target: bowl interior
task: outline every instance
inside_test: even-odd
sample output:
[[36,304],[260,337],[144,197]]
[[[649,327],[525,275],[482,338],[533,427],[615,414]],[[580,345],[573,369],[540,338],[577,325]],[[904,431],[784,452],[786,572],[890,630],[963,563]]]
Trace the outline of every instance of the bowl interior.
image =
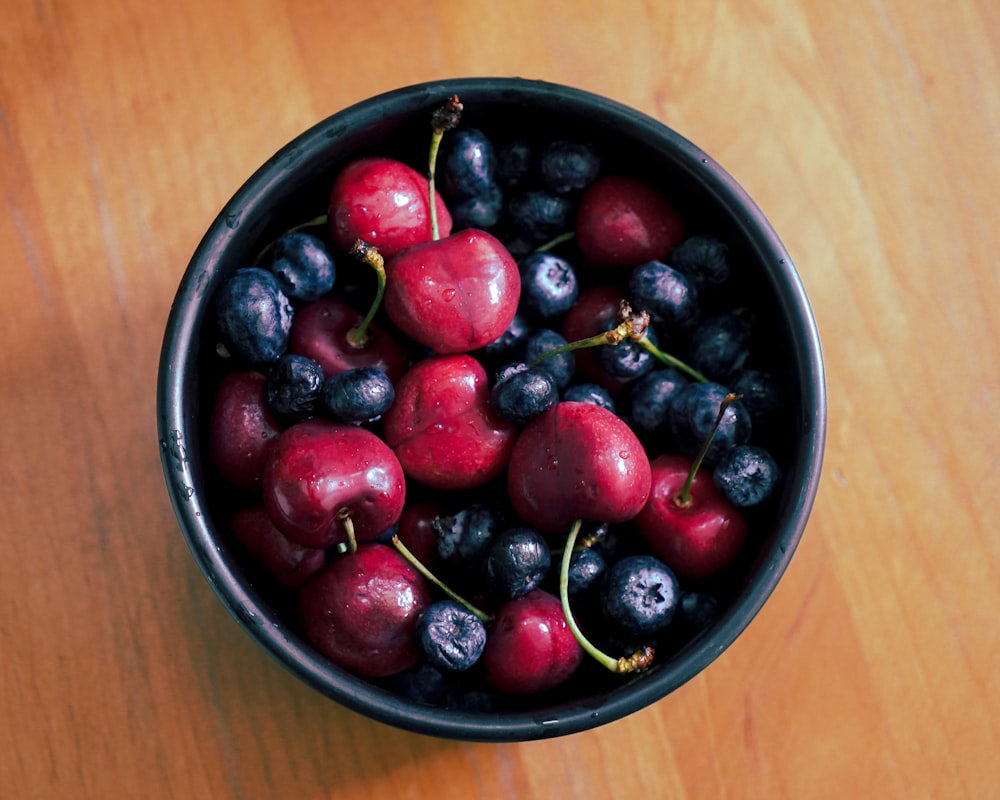
[[[724,651],[758,612],[784,571],[803,532],[819,480],[825,434],[826,407],[822,360],[817,330],[803,287],[781,242],[752,200],[716,162],[687,140],[655,120],[608,99],[567,87],[535,81],[484,78],[459,80],[408,87],[355,105],[321,122],[274,155],[240,189],[208,230],[184,275],[171,310],[162,351],[158,392],[158,418],[163,465],[171,498],[181,526],[198,564],[234,618],[270,653],[312,687],[356,711],[406,729],[445,737],[490,741],[523,740],[575,732],[609,722],[656,701],[696,675]],[[586,137],[600,145],[606,171],[634,175],[657,185],[683,210],[691,231],[716,233],[728,241],[739,276],[732,292],[758,311],[757,363],[779,375],[787,390],[786,426],[771,439],[783,474],[781,494],[752,514],[753,542],[744,559],[725,575],[723,615],[698,637],[664,654],[648,673],[627,679],[587,667],[565,689],[486,714],[421,706],[329,663],[298,637],[282,604],[226,545],[217,524],[230,496],[205,467],[201,445],[209,399],[220,372],[209,309],[212,296],[229,273],[252,262],[263,247],[287,229],[325,213],[331,182],[342,165],[364,154],[392,155],[419,169],[426,161],[429,138],[429,112],[454,93],[464,103],[463,125],[486,130],[495,142],[524,136],[542,141]]]

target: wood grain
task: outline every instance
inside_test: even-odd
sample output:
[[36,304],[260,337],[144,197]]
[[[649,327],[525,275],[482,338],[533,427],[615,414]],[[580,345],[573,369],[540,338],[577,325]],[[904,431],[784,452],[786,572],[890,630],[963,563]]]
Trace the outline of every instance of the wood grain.
[[[0,35],[0,333],[0,794],[12,798],[449,798],[627,796],[686,798],[1000,798],[1000,546],[993,503],[1000,495],[1000,357],[997,187],[1000,183],[1000,6],[989,0],[860,0],[844,8],[801,0],[665,3],[596,0],[423,2],[298,2],[5,0]],[[229,618],[198,571],[172,517],[159,464],[154,409],[156,365],[166,315],[182,271],[209,222],[243,179],[285,142],[322,117],[369,95],[417,81],[467,75],[517,75],[563,82],[611,96],[660,118],[711,153],[749,190],[784,239],[814,304],[827,358],[830,424],[824,480],[806,537],[772,600],[739,641],[703,674],[655,707],[595,731],[551,741],[505,745],[447,743],[383,727],[318,697],[257,649]]]

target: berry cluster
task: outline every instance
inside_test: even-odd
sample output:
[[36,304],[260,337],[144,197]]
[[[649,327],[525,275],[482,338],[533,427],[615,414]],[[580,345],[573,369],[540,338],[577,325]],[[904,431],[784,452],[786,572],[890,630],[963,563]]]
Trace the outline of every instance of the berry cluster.
[[214,321],[223,376],[213,390],[206,445],[216,478],[236,493],[226,530],[254,567],[279,587],[296,627],[330,661],[421,701],[476,708],[561,687],[587,663],[614,673],[640,672],[712,622],[726,576],[751,535],[753,513],[772,498],[781,478],[766,436],[782,409],[781,382],[754,360],[756,310],[728,303],[736,265],[722,237],[690,229],[680,207],[643,179],[609,170],[599,146],[589,141],[493,141],[485,131],[463,125],[458,97],[433,114],[428,176],[392,157],[369,156],[349,163],[333,179],[327,213],[269,242],[255,263],[233,273],[215,296]]

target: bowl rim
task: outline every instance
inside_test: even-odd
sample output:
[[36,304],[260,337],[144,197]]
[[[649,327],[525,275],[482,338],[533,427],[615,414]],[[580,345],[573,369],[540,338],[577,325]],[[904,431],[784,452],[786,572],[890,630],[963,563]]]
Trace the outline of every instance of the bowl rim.
[[[658,701],[693,678],[718,658],[753,620],[776,587],[802,537],[818,490],[826,440],[827,404],[823,356],[817,325],[799,273],[771,224],[740,184],[709,155],[664,123],[629,106],[590,91],[551,82],[515,77],[473,77],[413,84],[360,101],[321,120],[280,149],[244,182],[216,217],[198,245],[182,277],[168,315],[160,357],[156,391],[157,423],[162,467],[173,510],[197,565],[231,616],[270,655],[309,686],[346,707],[378,721],[416,733],[469,741],[524,741],[580,732],[615,721]],[[241,230],[241,221],[262,205],[288,168],[325,147],[336,133],[383,115],[387,106],[400,115],[429,110],[456,92],[460,97],[496,92],[520,101],[566,107],[576,113],[599,114],[651,141],[667,142],[673,162],[699,184],[715,204],[725,209],[769,270],[780,310],[802,336],[791,344],[802,389],[803,428],[798,432],[806,458],[786,520],[751,587],[738,600],[735,610],[686,648],[682,663],[662,665],[658,672],[607,694],[599,705],[590,698],[537,711],[475,713],[419,706],[328,663],[282,623],[244,576],[234,569],[212,533],[209,510],[195,490],[204,476],[200,456],[188,444],[196,440],[197,420],[193,408],[184,401],[193,391],[198,336],[203,322],[207,279]]]

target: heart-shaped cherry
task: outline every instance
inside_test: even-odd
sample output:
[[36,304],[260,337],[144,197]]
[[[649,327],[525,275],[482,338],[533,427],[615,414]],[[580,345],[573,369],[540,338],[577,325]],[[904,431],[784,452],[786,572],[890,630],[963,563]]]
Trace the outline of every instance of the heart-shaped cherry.
[[402,469],[394,453],[378,436],[367,429],[317,418],[298,423],[285,430],[272,445],[263,476],[263,501],[276,526],[292,540],[304,546],[323,548],[347,541],[353,536],[358,542],[373,539],[397,522],[405,502],[405,481]]
[[490,627],[486,645],[480,661],[487,684],[496,691],[506,694],[532,694],[554,688],[569,678],[577,670],[585,653],[567,624],[559,598],[541,589],[536,589],[521,598],[506,601],[500,606]]
[[229,534],[251,558],[272,575],[281,585],[291,588],[297,588],[326,564],[328,554],[324,549],[304,547],[292,541],[275,526],[270,516],[262,505],[256,504],[240,508],[233,514],[228,527]]
[[526,425],[519,435],[511,453],[508,471],[508,494],[515,511],[524,522],[548,533],[566,533],[576,519],[617,523],[632,519],[645,504],[650,490],[650,465],[644,449],[634,433],[623,420],[605,408],[586,402],[563,401],[553,406]]
[[[335,244],[346,253],[359,238],[375,247],[387,258],[406,248],[433,239],[427,178],[405,163],[387,157],[365,157],[350,163],[339,173],[332,187],[328,213],[331,236]],[[435,210],[438,228],[445,236],[451,231],[451,217],[443,200],[435,190]]]
[[516,425],[499,420],[490,409],[488,378],[482,365],[470,355],[435,355],[418,362],[406,372],[396,385],[396,400],[383,419],[383,434],[385,441],[394,451],[408,476],[429,486],[447,489],[465,489],[483,485],[500,474],[507,462],[517,431]]
[[337,557],[300,588],[297,603],[298,615],[306,638],[319,652],[338,665],[365,677],[385,677],[399,672],[417,663],[419,655],[414,639],[415,626],[420,614],[433,602],[430,587],[420,573],[392,547],[383,543],[369,542],[358,546],[357,550]]

